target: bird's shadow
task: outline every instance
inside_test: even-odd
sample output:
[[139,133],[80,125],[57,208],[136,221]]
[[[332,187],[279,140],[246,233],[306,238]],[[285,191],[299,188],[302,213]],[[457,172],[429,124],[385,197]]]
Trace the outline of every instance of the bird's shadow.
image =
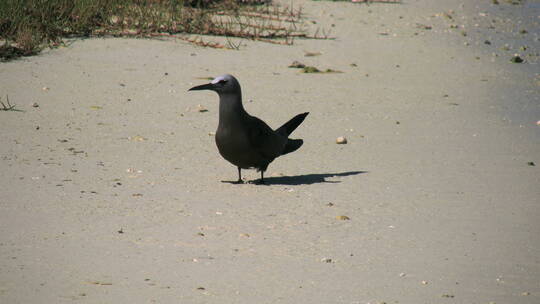
[[326,180],[327,178],[348,176],[361,174],[368,173],[368,171],[346,171],[348,172],[334,173],[328,173],[310,174],[291,176],[269,177],[264,178],[264,185],[309,185],[319,183],[340,183],[340,181],[330,181]]
[[368,171],[346,171],[348,172],[334,173],[328,173],[310,174],[291,176],[269,177],[265,178],[264,181],[265,183],[270,185],[274,184],[279,185],[309,185],[319,183],[340,183],[340,181],[330,181],[326,180],[327,178],[348,176],[361,174],[368,173]]

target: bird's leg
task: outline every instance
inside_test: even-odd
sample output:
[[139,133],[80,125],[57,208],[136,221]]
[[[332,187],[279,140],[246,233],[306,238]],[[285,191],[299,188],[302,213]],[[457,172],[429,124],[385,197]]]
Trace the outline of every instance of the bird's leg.
[[259,180],[254,183],[261,185],[261,184],[265,184],[264,179],[264,175],[263,177],[264,172],[263,170],[259,171],[261,172],[261,176],[260,180]]
[[241,168],[239,167],[237,167],[238,171],[238,180],[236,181],[222,181],[222,182],[234,184],[243,184],[244,182],[241,177]]
[[238,168],[238,180],[234,183],[239,184],[243,183],[243,180],[241,178],[241,169],[240,167],[236,167]]

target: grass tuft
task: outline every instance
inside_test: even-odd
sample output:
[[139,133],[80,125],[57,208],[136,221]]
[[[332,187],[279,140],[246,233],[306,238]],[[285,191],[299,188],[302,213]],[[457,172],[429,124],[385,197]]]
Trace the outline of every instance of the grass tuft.
[[[36,54],[45,47],[54,47],[62,44],[62,39],[67,37],[118,36],[155,37],[172,36],[205,46],[237,49],[241,44],[230,42],[229,37],[244,38],[282,44],[292,44],[295,38],[313,38],[324,39],[328,37],[308,36],[301,24],[302,15],[301,10],[273,5],[267,0],[0,0],[0,59],[5,60]],[[206,42],[199,38],[185,37],[188,34],[227,36],[228,45]]]

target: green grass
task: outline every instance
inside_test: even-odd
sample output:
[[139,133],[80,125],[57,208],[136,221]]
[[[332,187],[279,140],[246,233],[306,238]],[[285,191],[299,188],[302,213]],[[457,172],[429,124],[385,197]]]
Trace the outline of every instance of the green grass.
[[[5,60],[35,54],[45,47],[58,46],[67,37],[112,36],[136,36],[145,37],[174,35],[181,38],[183,34],[199,34],[246,38],[287,44],[291,44],[294,37],[307,37],[297,26],[302,14],[290,8],[281,8],[267,4],[261,4],[260,0],[243,1],[239,0],[57,0],[0,0],[0,59]],[[187,38],[185,39],[198,44],[217,47],[227,47],[216,43],[207,43]]]

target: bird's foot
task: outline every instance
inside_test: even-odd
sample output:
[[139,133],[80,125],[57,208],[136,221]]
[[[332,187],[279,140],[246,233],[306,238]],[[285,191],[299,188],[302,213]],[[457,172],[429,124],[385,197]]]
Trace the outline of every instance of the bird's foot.
[[220,181],[224,183],[237,184],[244,184],[244,181],[240,179],[241,180],[233,181]]

